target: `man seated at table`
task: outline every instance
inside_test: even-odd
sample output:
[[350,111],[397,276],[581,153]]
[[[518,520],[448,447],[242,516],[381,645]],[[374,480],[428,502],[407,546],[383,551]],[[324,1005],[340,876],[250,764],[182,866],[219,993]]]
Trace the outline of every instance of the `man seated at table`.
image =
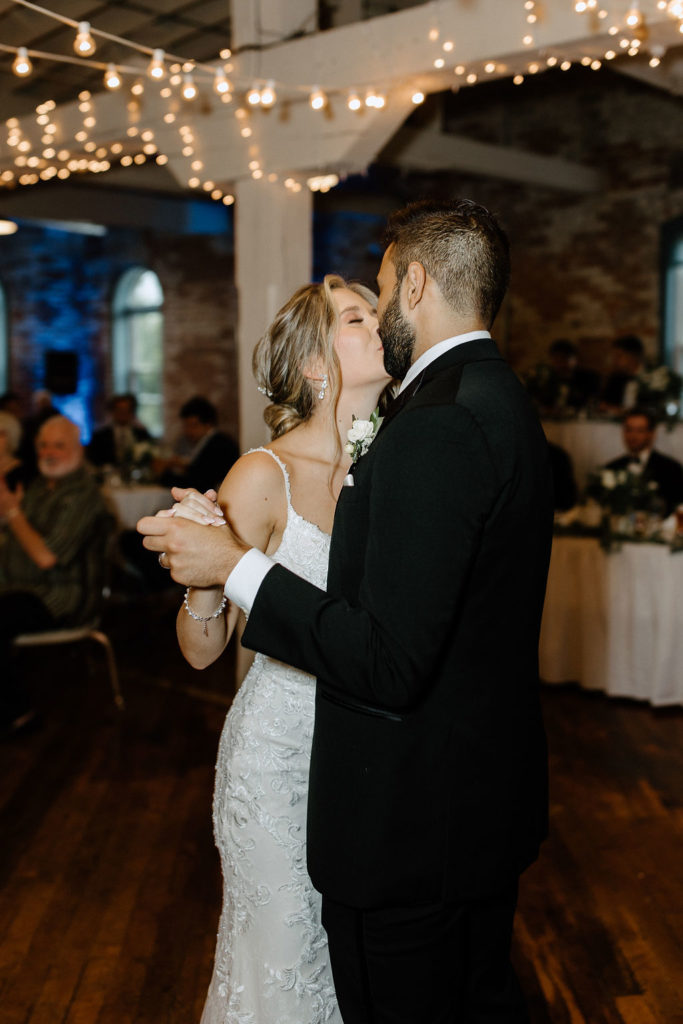
[[625,414],[622,421],[622,433],[627,453],[607,463],[606,468],[617,470],[625,469],[640,474],[645,482],[655,482],[657,486],[657,493],[665,505],[665,515],[670,515],[679,504],[683,503],[683,465],[675,459],[662,454],[654,449],[654,444],[657,422],[655,417],[649,410],[641,408],[633,408]]
[[218,414],[215,406],[207,399],[201,396],[195,396],[184,404],[180,410],[183,434],[193,447],[189,456],[184,458],[177,455],[154,465],[161,470],[159,479],[163,486],[193,487],[202,492],[212,488],[218,489],[225,476],[240,454],[237,445],[229,435],[217,429]]
[[84,454],[77,425],[61,415],[45,420],[36,437],[38,474],[24,491],[20,486],[12,492],[4,482],[0,483],[0,661],[4,669],[0,688],[0,728],[4,734],[20,729],[34,717],[27,693],[13,670],[10,654],[13,639],[19,634],[47,630],[62,625],[77,624],[88,595],[84,592],[86,558],[111,520],[98,487],[84,465]]
[[108,406],[111,422],[95,430],[87,450],[87,458],[94,466],[101,467],[107,465],[120,467],[130,460],[135,446],[138,442],[150,440],[150,436],[146,428],[136,420],[137,400],[133,393],[121,393],[111,397]]
[[645,351],[643,341],[635,335],[624,335],[615,339],[611,347],[612,369],[605,382],[600,398],[600,408],[605,412],[620,413],[637,405],[640,386],[639,376],[645,368]]
[[526,383],[527,389],[539,408],[541,414],[570,414],[586,408],[597,397],[600,390],[600,379],[598,374],[579,365],[578,358],[578,349],[574,342],[565,338],[557,338],[551,344],[548,351],[548,363],[539,365],[528,377]]

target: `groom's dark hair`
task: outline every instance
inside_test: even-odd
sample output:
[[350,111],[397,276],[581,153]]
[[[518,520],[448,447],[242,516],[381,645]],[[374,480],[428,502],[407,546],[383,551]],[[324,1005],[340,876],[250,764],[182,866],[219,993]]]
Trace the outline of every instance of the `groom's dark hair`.
[[419,262],[435,281],[449,305],[459,313],[475,314],[490,326],[498,312],[508,285],[510,273],[509,245],[507,237],[495,218],[486,208],[468,199],[451,200],[426,200],[415,202],[393,213],[389,218],[384,238],[385,247],[394,246],[391,256],[399,284],[403,279],[411,262]]

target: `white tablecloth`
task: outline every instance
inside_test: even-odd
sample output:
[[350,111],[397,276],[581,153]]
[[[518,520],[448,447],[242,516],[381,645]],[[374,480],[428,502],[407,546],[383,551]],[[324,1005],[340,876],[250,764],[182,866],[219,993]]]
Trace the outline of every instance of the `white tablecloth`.
[[153,515],[160,509],[169,507],[174,503],[169,489],[155,485],[139,484],[134,484],[129,486],[118,486],[106,485],[103,489],[103,493],[107,502],[117,518],[119,529],[134,529],[138,520],[142,517],[148,515]]
[[[613,459],[625,454],[620,423],[594,420],[554,421],[543,421],[543,427],[547,438],[567,451],[572,460],[577,484],[581,490],[585,486],[588,473]],[[679,423],[670,431],[663,426],[658,427],[655,444],[658,450],[683,462],[683,423]]]
[[595,539],[556,537],[554,541],[541,633],[540,654],[540,676],[545,682],[577,682],[586,688],[602,690],[614,696],[644,699],[657,706],[683,703],[683,553],[671,554],[666,545],[625,543],[619,551],[606,554]]

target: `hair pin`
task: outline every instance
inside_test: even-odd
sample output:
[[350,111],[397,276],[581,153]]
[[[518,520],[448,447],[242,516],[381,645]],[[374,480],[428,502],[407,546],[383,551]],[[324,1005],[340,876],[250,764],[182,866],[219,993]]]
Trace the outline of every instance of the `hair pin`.
[[273,396],[271,392],[264,386],[258,385],[257,390],[264,395],[270,400],[272,400]]

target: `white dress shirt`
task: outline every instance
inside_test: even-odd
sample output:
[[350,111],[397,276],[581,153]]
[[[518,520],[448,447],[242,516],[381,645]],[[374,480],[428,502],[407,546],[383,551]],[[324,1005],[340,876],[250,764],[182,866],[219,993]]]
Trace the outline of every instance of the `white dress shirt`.
[[[251,548],[240,560],[230,574],[224,586],[225,596],[248,614],[253,606],[259,588],[265,577],[276,562],[257,548]],[[411,365],[399,389],[398,395],[432,362],[451,349],[468,341],[491,338],[490,332],[479,330],[451,337],[430,347]]]

